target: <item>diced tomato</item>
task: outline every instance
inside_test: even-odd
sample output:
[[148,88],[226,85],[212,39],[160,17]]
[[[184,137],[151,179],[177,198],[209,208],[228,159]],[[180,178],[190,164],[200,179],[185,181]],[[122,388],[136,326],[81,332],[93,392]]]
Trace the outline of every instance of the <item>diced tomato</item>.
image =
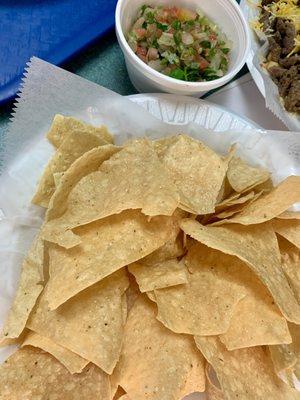
[[199,68],[202,70],[206,69],[208,67],[209,63],[206,59],[202,58],[201,62],[200,60],[199,63]]
[[144,62],[147,63],[147,57],[142,55],[138,55],[137,53],[138,57]]
[[143,47],[139,46],[138,45],[136,53],[140,58],[142,57],[146,57],[147,53],[147,49]]
[[155,33],[155,37],[158,38],[160,38],[163,32],[161,29],[157,29]]
[[162,9],[157,12],[156,17],[157,21],[161,23],[165,23],[168,22],[168,11],[167,13],[166,9]]
[[135,33],[138,39],[141,39],[145,37],[147,33],[146,29],[140,28],[138,28],[134,30]]
[[174,6],[169,8],[164,8],[164,9],[167,13],[169,17],[169,20],[173,20],[178,18],[178,8]]
[[209,65],[209,62],[203,57],[199,55],[195,58],[197,58],[197,62],[199,65],[199,69],[202,70],[206,69]]
[[209,35],[209,39],[212,41],[215,41],[217,39],[217,35],[214,33],[213,33]]

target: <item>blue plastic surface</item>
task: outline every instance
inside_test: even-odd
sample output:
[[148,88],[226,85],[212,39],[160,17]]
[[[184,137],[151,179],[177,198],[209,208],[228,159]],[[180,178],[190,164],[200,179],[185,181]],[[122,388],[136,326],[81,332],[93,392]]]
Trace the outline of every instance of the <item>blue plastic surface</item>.
[[32,56],[37,56],[58,66],[97,38],[104,34],[114,26],[114,13],[117,0],[0,0],[0,104],[13,98],[18,91],[26,64]]

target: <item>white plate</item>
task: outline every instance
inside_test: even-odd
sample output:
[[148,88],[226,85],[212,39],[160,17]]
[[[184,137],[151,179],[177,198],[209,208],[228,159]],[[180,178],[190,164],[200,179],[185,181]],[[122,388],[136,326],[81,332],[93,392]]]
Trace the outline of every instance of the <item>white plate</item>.
[[138,94],[136,95],[128,96],[129,99],[143,107],[156,117],[169,124],[186,124],[190,122],[194,122],[208,129],[211,129],[215,131],[225,131],[233,129],[241,130],[248,129],[255,129],[260,128],[256,123],[244,117],[242,117],[218,105],[216,105],[205,100],[198,99],[191,97],[168,94]]
[[241,0],[240,5],[245,18],[249,25],[251,45],[250,43],[250,49],[248,57],[246,61],[247,66],[253,78],[253,79],[264,98],[265,96],[265,89],[263,79],[260,73],[257,69],[253,64],[253,59],[257,51],[261,46],[261,44],[257,36],[251,27],[250,23],[253,18],[253,9],[254,5],[249,3],[249,0]]

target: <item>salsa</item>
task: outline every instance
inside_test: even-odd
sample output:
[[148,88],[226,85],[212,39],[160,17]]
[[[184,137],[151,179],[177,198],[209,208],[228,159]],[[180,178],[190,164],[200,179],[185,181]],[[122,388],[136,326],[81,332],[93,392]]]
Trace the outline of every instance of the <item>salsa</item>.
[[214,80],[220,78],[227,72],[230,52],[230,45],[224,33],[210,20],[200,11],[193,11],[188,9],[175,7],[154,7],[143,5],[138,12],[137,18],[130,30],[127,36],[127,41],[131,48],[140,59],[157,71],[176,79],[197,82]]

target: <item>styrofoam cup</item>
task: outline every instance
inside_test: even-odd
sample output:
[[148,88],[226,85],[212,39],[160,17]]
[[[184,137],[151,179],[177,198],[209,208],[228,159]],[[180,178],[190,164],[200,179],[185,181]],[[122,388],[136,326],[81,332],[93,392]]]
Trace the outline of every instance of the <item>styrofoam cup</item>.
[[[183,95],[201,96],[208,91],[219,87],[227,83],[238,73],[245,63],[250,45],[249,33],[248,26],[238,5],[236,0],[187,0],[159,1],[151,0],[147,1],[143,0],[119,0],[117,4],[115,17],[117,38],[124,55],[127,68],[130,79],[133,84],[139,92],[164,92]],[[155,6],[159,5],[168,6],[176,6],[188,8],[192,10],[200,9],[207,16],[218,25],[219,29],[224,32],[232,44],[230,55],[230,59],[228,72],[222,78],[207,82],[186,82],[172,78],[154,70],[141,60],[133,51],[128,44],[126,39],[126,35],[137,18],[138,9],[144,4]]]

